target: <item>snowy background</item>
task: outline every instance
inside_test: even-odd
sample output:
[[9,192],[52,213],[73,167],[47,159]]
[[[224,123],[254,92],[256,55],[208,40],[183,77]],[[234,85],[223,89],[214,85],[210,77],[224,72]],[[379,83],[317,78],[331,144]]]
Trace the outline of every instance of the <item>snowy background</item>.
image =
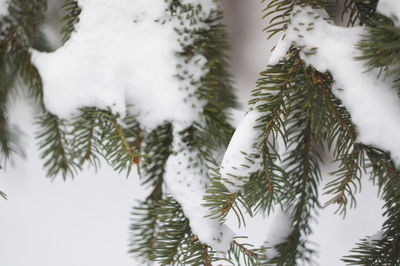
[[[128,178],[114,172],[104,164],[100,172],[86,171],[72,179],[65,182],[60,178],[53,180],[46,178],[33,136],[35,131],[33,124],[34,109],[29,101],[21,100],[13,105],[9,118],[25,132],[24,145],[27,152],[27,160],[15,159],[15,167],[8,167],[5,172],[0,172],[0,189],[8,194],[8,201],[0,200],[0,266],[86,266],[90,265],[103,266],[115,265],[116,266],[141,265],[127,253],[129,240],[130,211],[136,200],[144,197],[147,193],[140,186],[139,177],[132,175]],[[260,71],[264,69],[268,61],[268,56],[275,40],[268,41],[262,30],[266,23],[261,18],[262,7],[258,0],[225,0],[226,16],[232,47],[231,59],[232,70],[235,75],[239,98],[244,110],[251,91]],[[319,256],[317,260],[318,265],[331,266],[344,265],[339,260],[341,256],[347,254],[359,238],[376,233],[381,225],[381,202],[377,200],[377,191],[365,177],[361,193],[357,196],[358,202],[357,209],[349,211],[345,221],[339,215],[333,215],[334,208],[323,209],[314,227],[313,241],[318,244]],[[247,228],[238,229],[234,217],[229,220],[230,227],[240,234],[249,236],[248,242],[258,245],[262,244],[268,237],[274,217],[264,218],[260,216],[247,220]],[[236,119],[240,121],[244,112],[236,112]],[[326,173],[335,168],[329,165],[324,168]],[[48,27],[45,29],[50,32],[55,29]],[[330,179],[326,174],[325,183]]]

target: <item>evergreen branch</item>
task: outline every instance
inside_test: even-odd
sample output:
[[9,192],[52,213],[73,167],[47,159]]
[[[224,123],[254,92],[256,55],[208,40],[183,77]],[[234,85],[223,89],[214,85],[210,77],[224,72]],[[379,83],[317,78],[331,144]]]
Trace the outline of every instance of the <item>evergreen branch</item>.
[[[204,156],[204,161],[208,162],[209,167],[217,165],[210,151],[218,151],[218,148],[223,148],[227,146],[233,133],[233,128],[229,123],[229,118],[226,109],[237,107],[237,102],[232,89],[231,75],[228,70],[227,55],[226,51],[229,49],[226,32],[226,28],[221,22],[222,16],[222,12],[218,11],[209,16],[204,22],[209,26],[196,31],[193,45],[185,46],[185,54],[192,54],[197,53],[203,55],[207,60],[205,67],[208,71],[201,79],[201,85],[196,92],[199,98],[207,102],[203,110],[204,125],[196,124],[196,143],[198,143],[199,149]],[[239,223],[245,222],[240,210],[235,203],[236,195],[230,195],[225,188],[216,178],[211,178],[213,179],[208,189],[207,195],[205,198],[206,203],[204,205],[211,209],[211,217],[223,220],[232,208],[238,219]],[[200,147],[203,145],[207,147]]]
[[198,238],[193,235],[191,237],[184,239],[182,247],[182,251],[185,252],[180,260],[181,265],[199,265],[212,266],[212,262],[220,260],[215,256],[215,252],[209,247],[199,242]]
[[[45,18],[45,14],[47,7],[47,0],[34,0],[30,1],[14,0],[10,0],[8,3],[8,15],[2,19],[7,25],[8,23],[9,31],[10,32],[16,31],[19,36],[13,39],[14,43],[18,45],[25,46],[25,48],[33,47],[41,51],[40,47],[46,47],[48,46],[45,39],[42,38],[41,33],[39,29],[40,24],[42,24]],[[0,30],[1,28],[1,23],[0,24]]]
[[[209,26],[202,27],[191,32],[189,37],[193,38],[193,42],[184,46],[183,51],[179,55],[183,57],[187,60],[191,58],[195,55],[200,55],[207,59],[203,69],[207,70],[205,75],[201,77],[200,81],[192,80],[191,83],[200,83],[196,91],[196,95],[200,100],[204,100],[206,104],[203,111],[202,117],[204,120],[204,125],[195,125],[198,127],[205,127],[202,131],[203,144],[208,145],[208,148],[216,150],[216,147],[223,147],[227,146],[234,130],[228,121],[230,119],[227,113],[227,108],[232,108],[237,107],[237,101],[233,92],[232,81],[232,76],[228,69],[228,61],[227,50],[229,50],[229,45],[227,40],[226,27],[221,23],[222,15],[222,11],[214,11],[207,17],[200,20]],[[181,12],[186,13],[190,16],[197,9],[190,6],[181,6]],[[186,31],[185,28],[180,34]]]
[[361,164],[364,161],[362,149],[356,144],[349,155],[343,154],[340,159],[339,169],[338,169],[330,174],[337,177],[326,185],[324,194],[334,194],[334,197],[327,201],[324,206],[327,206],[333,204],[338,204],[338,207],[335,213],[338,213],[344,216],[346,215],[347,206],[350,198],[350,208],[354,208],[356,205],[356,199],[354,193],[361,185],[361,177],[362,173]]
[[64,2],[61,7],[64,11],[66,13],[64,17],[61,20],[62,23],[64,23],[61,33],[63,34],[62,43],[66,43],[70,38],[72,34],[75,29],[75,24],[79,22],[79,16],[81,12],[81,10],[78,4],[78,1],[74,0],[64,0]]
[[[268,34],[268,38],[270,38],[277,34],[277,33],[282,32],[286,29],[289,22],[289,17],[292,11],[295,4],[293,0],[273,0],[268,2],[270,3],[265,7],[263,11],[266,12],[262,17],[265,18],[274,15],[269,21],[269,25],[263,30]],[[266,2],[266,0],[262,0],[262,3]]]
[[246,266],[259,265],[263,265],[266,259],[263,253],[264,253],[265,249],[253,249],[252,245],[246,244],[242,244],[235,240],[234,240],[231,245],[230,249],[228,252],[228,260],[231,262],[235,262],[239,264],[233,264],[236,265],[242,265]]
[[172,151],[171,146],[173,140],[172,133],[172,128],[171,124],[166,124],[158,127],[147,135],[144,140],[144,144],[143,153],[146,155],[143,159],[143,164],[142,168],[145,174],[145,178],[143,182],[143,186],[149,183],[153,186],[157,186],[156,185],[161,182],[162,184],[162,179],[165,173],[165,166],[166,162],[170,155]]
[[155,210],[158,206],[158,202],[162,200],[163,194],[162,186],[163,184],[163,178],[165,171],[165,165],[171,152],[172,136],[172,128],[170,124],[166,124],[158,127],[149,134],[144,140],[144,148],[143,152],[147,155],[144,157],[143,168],[145,175],[144,185],[151,183],[153,188],[152,192],[147,198],[145,202],[140,203],[140,207],[135,207],[133,214],[133,222],[131,226],[132,235],[131,248],[129,252],[141,257],[145,261],[153,261],[157,258],[154,253],[156,240],[158,232],[158,224],[159,216]]
[[400,174],[396,170],[390,158],[390,155],[369,147],[365,146],[366,153],[371,163],[370,166],[372,169],[372,174],[374,178],[378,179],[378,182],[382,188],[383,197],[385,201],[384,210],[384,216],[386,218],[382,228],[382,236],[377,239],[369,238],[364,239],[352,250],[350,255],[344,257],[342,260],[350,265],[398,265],[400,262],[400,235],[399,231],[400,217],[400,212],[398,208],[400,200]]
[[36,97],[40,101],[42,97],[42,85],[40,76],[35,66],[31,62],[31,57],[25,34],[20,26],[12,26],[9,30],[0,40],[0,58],[2,62],[4,70],[2,74],[2,86],[7,87],[13,86],[16,79],[19,76],[31,90],[32,95]]
[[252,93],[253,99],[250,101],[262,115],[257,122],[257,127],[263,130],[261,152],[263,160],[263,167],[261,171],[252,175],[249,182],[244,188],[244,194],[245,202],[257,210],[270,212],[275,204],[286,198],[293,198],[292,188],[288,182],[288,177],[285,170],[277,162],[281,160],[280,155],[276,149],[277,146],[276,141],[280,137],[286,144],[288,133],[286,129],[289,117],[287,105],[291,88],[291,76],[297,76],[294,72],[300,61],[294,56],[290,56],[288,60],[284,60],[276,65],[272,66],[268,66],[267,70],[261,73],[261,76],[257,83],[257,89]]
[[345,0],[343,6],[342,21],[347,14],[348,18],[347,22],[348,26],[353,26],[358,24],[361,25],[370,25],[371,22],[380,18],[381,20],[382,16],[376,13],[376,7],[379,0]]
[[[321,111],[323,103],[320,99],[320,87],[330,85],[330,80],[328,76],[316,76],[313,69],[302,62],[296,49],[291,49],[288,54],[288,59],[284,59],[280,64],[286,65],[286,74],[280,82],[285,84],[286,94],[285,103],[285,122],[278,125],[278,132],[284,136],[287,152],[282,155],[282,167],[287,174],[293,196],[286,198],[286,205],[290,206],[289,210],[292,214],[292,231],[282,243],[278,243],[273,247],[277,252],[276,256],[268,258],[267,262],[278,265],[295,265],[301,261],[311,263],[314,251],[308,247],[307,237],[311,232],[310,222],[316,211],[320,207],[318,199],[318,185],[321,178],[320,165],[321,159],[316,147],[324,135],[325,119],[325,113]],[[282,203],[283,198],[279,201]]]
[[37,123],[40,127],[39,131],[36,133],[36,137],[39,141],[39,148],[41,151],[41,156],[43,160],[45,160],[44,166],[47,170],[47,177],[54,177],[61,173],[64,180],[69,176],[73,177],[81,167],[73,160],[74,156],[72,152],[70,140],[67,137],[68,134],[65,128],[64,122],[54,115],[49,113],[44,113],[43,115],[37,118]]
[[360,243],[357,244],[357,247],[351,250],[352,255],[346,256],[342,259],[347,265],[373,265],[377,266],[384,265],[397,265],[400,263],[400,259],[398,254],[396,254],[400,248],[400,245],[398,239],[391,239],[387,237],[381,240],[375,240],[368,238],[362,239]]
[[17,71],[12,61],[9,50],[9,43],[7,33],[4,37],[1,30],[3,21],[2,22],[0,18],[0,168],[8,162],[14,152],[14,149],[21,150],[20,154],[23,154],[22,150],[19,149],[17,135],[11,131],[11,129],[8,123],[7,111],[9,96],[11,94],[17,75],[16,73]]
[[138,130],[139,126],[134,119],[124,119],[127,123],[125,127],[123,128],[118,121],[119,115],[115,115],[108,111],[102,110],[95,108],[85,108],[84,111],[86,119],[90,119],[96,121],[96,124],[100,132],[100,136],[98,137],[99,145],[103,152],[103,156],[114,169],[119,172],[126,170],[128,175],[129,175],[133,165],[138,165],[140,161],[140,155],[137,147],[131,145],[136,143],[134,141],[130,142],[127,137],[128,130],[132,130],[136,132]]
[[[159,230],[159,216],[157,209],[163,196],[163,191],[162,189],[163,181],[162,175],[157,177],[157,181],[153,179],[153,191],[144,202],[141,202],[139,206],[134,208],[132,223],[130,228],[132,241],[131,241],[129,253],[133,253],[137,256],[142,258],[143,262],[148,262],[156,260],[155,250],[157,237]],[[167,157],[164,162],[165,164]]]
[[10,94],[15,78],[14,71],[8,63],[7,52],[5,51],[0,42],[0,168],[7,163],[8,160],[12,158],[12,155],[16,154],[24,157],[24,153],[22,148],[20,147],[20,143],[18,137],[18,133],[21,133],[15,128],[13,129],[10,125],[8,121],[7,111],[9,94]]
[[[231,245],[227,259],[222,259],[216,256],[216,252],[206,245],[201,243],[197,237],[192,233],[189,225],[189,221],[184,215],[180,206],[175,200],[170,197],[166,197],[165,199],[159,200],[149,213],[157,216],[157,222],[155,223],[143,220],[141,224],[134,226],[137,228],[144,228],[144,240],[140,244],[151,244],[151,249],[142,249],[142,251],[147,250],[153,252],[150,256],[153,260],[165,265],[212,265],[213,262],[224,260],[234,265],[257,265],[251,263],[260,261],[263,257],[261,253],[262,249],[251,249],[251,246],[247,244],[240,244],[235,240]],[[149,227],[155,225],[157,229],[150,231],[146,231]],[[150,238],[151,242],[147,242]]]
[[23,158],[25,154],[20,142],[19,137],[22,133],[16,128],[11,128],[4,114],[0,113],[0,169],[6,165],[8,161],[12,159],[15,154]]
[[[331,91],[332,78],[328,74],[323,74],[312,70],[314,80],[317,74],[318,76],[317,80],[328,80],[327,84],[320,86],[322,114],[325,113],[324,139],[330,150],[334,145],[334,153],[336,160],[340,162],[338,169],[330,174],[337,177],[333,180],[324,186],[324,194],[335,195],[323,205],[325,206],[332,204],[339,204],[336,211],[345,216],[348,204],[350,201],[350,208],[355,207],[356,203],[355,193],[360,187],[361,176],[362,174],[361,168],[365,163],[364,152],[360,145],[355,143],[357,134],[349,113],[344,107],[341,102]],[[320,76],[325,75],[325,77]]]
[[395,78],[395,86],[400,89],[400,29],[394,26],[392,21],[386,18],[379,21],[373,21],[368,29],[368,35],[364,36],[360,43],[358,43],[357,48],[362,51],[362,56],[357,57],[358,60],[364,60],[371,69],[376,68],[384,73],[385,77],[392,76]]
[[[42,158],[46,159],[45,166],[48,170],[48,176],[56,176],[60,171],[65,179],[67,175],[72,176],[87,162],[92,165],[97,169],[99,165],[99,155],[105,157],[112,167],[117,171],[127,170],[127,174],[129,175],[132,165],[140,162],[140,155],[136,151],[136,147],[132,147],[127,135],[130,130],[135,130],[139,127],[135,120],[124,119],[128,122],[124,129],[117,120],[118,116],[108,111],[100,110],[96,108],[87,107],[82,109],[80,115],[74,118],[71,124],[66,125],[63,121],[51,114],[47,113],[43,117],[39,118],[38,123],[42,128],[39,132],[37,137],[40,141],[39,145],[42,150]],[[65,130],[72,125],[74,136]]]
[[23,1],[13,0],[9,2],[8,15],[0,18],[0,55],[1,63],[6,68],[2,75],[4,75],[1,86],[5,80],[9,87],[13,85],[13,81],[20,77],[30,89],[31,93],[35,97],[41,102],[42,98],[42,85],[40,76],[36,68],[31,61],[31,56],[29,50],[32,47],[43,45],[40,41],[38,37],[39,32],[38,28],[39,24],[43,22],[44,18],[44,13],[47,7],[47,3],[45,0]]
[[13,57],[13,63],[14,63],[19,75],[29,89],[30,94],[40,103],[42,103],[43,94],[42,87],[42,80],[40,75],[36,67],[32,64],[31,59],[31,55],[27,47],[22,47],[17,43],[12,46],[11,53]]
[[135,207],[132,213],[132,222],[130,227],[132,240],[130,245],[131,249],[128,251],[144,261],[142,262],[154,261],[156,258],[154,253],[157,234],[158,232],[158,216],[154,209],[156,204],[152,201],[149,202],[138,202],[139,207]]
[[[222,223],[230,211],[232,210],[236,216],[240,228],[243,223],[245,226],[245,221],[244,216],[238,204],[238,200],[240,203],[240,194],[236,193],[232,193],[227,190],[225,186],[221,183],[218,177],[213,177],[215,178],[211,178],[211,182],[207,189],[207,193],[204,199],[205,203],[203,205],[210,209],[210,213],[209,217],[220,220]],[[251,210],[247,208],[248,213],[251,213]],[[246,205],[242,205],[246,208]]]
[[163,265],[179,265],[178,261],[180,256],[179,252],[181,243],[186,239],[190,237],[190,228],[188,219],[184,215],[178,203],[170,197],[157,202],[157,206],[155,207],[155,211],[159,216],[159,223],[160,221],[159,230],[156,238],[155,249],[154,247],[155,260],[159,262]]
[[8,11],[12,19],[18,24],[22,26],[27,33],[32,34],[30,39],[33,39],[33,35],[35,34],[34,30],[39,24],[43,22],[44,18],[44,13],[47,8],[47,0],[35,0],[29,1],[13,0],[9,1]]
[[284,108],[288,94],[287,77],[291,62],[286,62],[273,66],[269,66],[267,70],[261,73],[261,78],[258,80],[257,89],[253,91],[253,99],[249,102],[262,114],[257,123],[257,128],[262,129],[262,147],[260,148],[263,158],[263,169],[258,172],[252,174],[241,195],[230,193],[223,185],[220,181],[214,178],[208,190],[208,196],[206,196],[206,204],[211,210],[211,216],[223,220],[229,211],[233,209],[238,219],[239,224],[245,222],[236,201],[242,201],[242,205],[246,208],[248,213],[252,214],[252,209],[265,211],[266,210],[270,211],[275,203],[286,197],[290,194],[287,180],[284,170],[275,163],[279,157],[276,150],[274,140],[280,135],[283,139],[285,135],[284,131],[287,118],[287,110]]
[[[227,113],[227,108],[232,108],[237,106],[236,100],[231,83],[231,75],[228,70],[227,53],[229,46],[227,41],[226,28],[221,22],[222,18],[222,12],[218,10],[214,10],[206,16],[197,16],[198,7],[195,7],[190,4],[186,5],[181,4],[176,11],[184,14],[186,18],[196,18],[192,21],[198,21],[208,26],[189,30],[185,27],[178,32],[184,35],[188,33],[193,42],[183,42],[183,52],[179,54],[186,60],[192,59],[194,55],[200,55],[206,59],[204,67],[206,74],[201,77],[199,81],[191,80],[191,84],[198,84],[198,88],[196,94],[200,101],[206,102],[202,115],[202,123],[196,123],[190,128],[189,128],[181,134],[186,136],[184,141],[187,145],[196,149],[200,153],[199,160],[209,168],[216,168],[217,163],[216,158],[219,154],[215,155],[228,145],[230,139],[233,133],[233,128],[229,123],[229,117]],[[209,192],[217,194],[210,194],[205,197],[205,205],[212,209],[211,217],[223,219],[232,207],[237,214],[240,222],[242,220],[239,208],[234,207],[235,201],[223,203],[225,196],[232,197],[226,193],[225,189],[221,183],[215,179],[208,188]],[[173,6],[180,1],[172,1]],[[219,204],[223,204],[222,209]]]
[[81,167],[87,162],[97,170],[100,164],[99,155],[101,155],[101,144],[100,137],[101,133],[97,127],[97,123],[96,118],[92,115],[90,111],[83,109],[78,117],[76,117],[72,123],[73,130],[74,134],[72,142],[72,149],[74,152],[74,158]]
[[21,26],[17,25],[11,25],[9,29],[5,33],[0,40],[0,54],[5,70],[3,73],[5,81],[9,86],[13,86],[13,82],[18,76],[21,77],[30,90],[31,93],[40,103],[42,99],[42,82],[38,71],[31,61],[31,55],[29,51],[29,42],[28,37]]
[[305,128],[301,131],[296,130],[290,141],[293,144],[298,143],[285,161],[288,169],[292,169],[288,173],[293,183],[297,198],[294,203],[292,215],[292,231],[285,241],[274,246],[279,255],[269,259],[268,263],[276,263],[276,265],[296,265],[300,260],[309,263],[311,262],[314,251],[307,247],[308,245],[306,238],[311,232],[310,223],[315,209],[319,207],[318,198],[318,183],[320,179],[319,158],[312,146],[312,135],[309,122],[303,121],[306,123]]
[[0,192],[0,197],[4,198],[2,199],[7,199],[7,195],[1,191]]

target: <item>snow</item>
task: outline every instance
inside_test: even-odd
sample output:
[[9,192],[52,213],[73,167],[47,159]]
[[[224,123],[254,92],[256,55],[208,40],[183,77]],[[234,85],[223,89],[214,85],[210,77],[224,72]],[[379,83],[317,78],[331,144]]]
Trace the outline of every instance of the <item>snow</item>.
[[366,34],[366,29],[362,27],[346,28],[333,25],[327,18],[325,11],[316,9],[307,6],[301,7],[295,6],[291,18],[291,23],[287,31],[282,37],[269,63],[274,64],[286,56],[287,49],[294,43],[298,47],[302,47],[301,56],[306,63],[311,65],[321,72],[329,71],[333,76],[335,81],[333,92],[342,102],[351,115],[352,119],[358,130],[358,136],[357,141],[390,152],[396,165],[400,166],[400,119],[400,99],[392,86],[393,80],[389,78],[378,77],[378,72],[374,70],[368,72],[363,61],[353,59],[362,54],[355,47],[361,39],[361,35]]
[[377,11],[383,15],[384,15],[392,19],[394,23],[397,27],[400,27],[400,1],[396,0],[379,0],[377,7]]
[[378,231],[373,235],[366,238],[366,241],[369,245],[374,246],[375,243],[376,245],[376,242],[382,240],[384,237],[384,232],[379,230],[380,231]]
[[233,239],[233,232],[225,225],[221,225],[218,220],[207,217],[210,213],[207,207],[202,206],[206,188],[209,183],[207,176],[207,169],[203,162],[197,160],[201,155],[197,152],[189,148],[182,140],[180,133],[184,128],[175,126],[173,133],[174,135],[173,147],[174,155],[169,156],[166,166],[166,173],[164,180],[167,186],[168,190],[172,195],[181,205],[185,216],[189,218],[191,227],[193,232],[199,239],[203,243],[205,243],[214,248],[216,251],[225,252],[229,249],[230,244]]
[[237,128],[232,138],[226,151],[220,167],[221,181],[231,193],[235,193],[239,192],[243,185],[247,183],[250,174],[258,170],[261,162],[261,158],[257,158],[253,155],[260,153],[257,148],[259,141],[260,131],[255,128],[257,120],[260,116],[259,112],[255,110],[250,110]]
[[8,4],[9,0],[0,0],[0,17],[4,16],[8,14]]
[[202,70],[204,62],[195,57],[189,62],[185,63],[175,54],[181,50],[176,31],[177,21],[165,16],[167,5],[163,0],[148,1],[144,0],[136,1],[133,5],[131,0],[108,1],[104,0],[80,0],[79,4],[82,9],[79,22],[76,26],[76,31],[64,46],[52,53],[42,53],[34,51],[33,60],[39,70],[44,82],[44,101],[48,110],[62,118],[70,118],[80,106],[95,106],[103,109],[110,108],[114,112],[124,115],[128,108],[130,113],[136,114],[138,120],[144,128],[154,128],[165,121],[176,121],[185,122],[189,125],[196,120],[202,109],[202,105],[193,95],[195,88],[186,77],[182,82],[176,76],[178,72],[175,66],[179,65],[185,65],[189,75],[195,72],[197,79],[204,74]]

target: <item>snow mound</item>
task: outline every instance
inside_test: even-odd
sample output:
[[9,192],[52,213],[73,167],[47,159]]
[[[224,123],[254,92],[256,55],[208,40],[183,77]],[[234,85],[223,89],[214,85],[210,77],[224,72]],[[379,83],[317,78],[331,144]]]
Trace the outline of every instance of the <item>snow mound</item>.
[[[114,112],[124,115],[129,107],[131,113],[135,114],[143,127],[148,128],[154,128],[166,121],[177,121],[184,122],[188,125],[197,119],[202,108],[193,95],[195,88],[177,78],[176,66],[182,63],[180,58],[175,55],[181,50],[173,19],[166,16],[167,4],[162,0],[138,0],[133,3],[129,0],[110,1],[106,0],[80,0],[79,4],[82,10],[79,22],[76,26],[76,31],[65,45],[53,53],[43,53],[34,51],[33,60],[38,68],[44,83],[44,98],[45,104],[49,111],[62,118],[70,118],[79,107],[94,106],[103,109],[110,108]],[[189,63],[202,75],[202,61],[198,58]]]
[[257,171],[260,167],[261,161],[261,157],[256,158],[252,155],[260,153],[257,148],[259,140],[260,131],[255,128],[257,124],[257,120],[260,116],[259,112],[255,110],[250,110],[237,128],[230,142],[221,164],[220,171],[221,177],[221,181],[228,190],[232,193],[237,193],[248,181],[250,174]]

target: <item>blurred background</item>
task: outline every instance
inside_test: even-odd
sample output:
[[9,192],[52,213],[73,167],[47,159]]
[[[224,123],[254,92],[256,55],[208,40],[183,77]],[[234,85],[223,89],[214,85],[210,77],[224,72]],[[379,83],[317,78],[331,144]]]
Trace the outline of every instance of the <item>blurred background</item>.
[[[112,265],[123,266],[141,265],[140,261],[128,255],[130,215],[131,208],[137,200],[146,197],[146,191],[140,185],[140,178],[133,174],[128,178],[124,175],[119,175],[104,164],[97,173],[92,170],[82,172],[72,180],[63,181],[61,177],[53,180],[46,178],[34,138],[35,129],[34,124],[35,109],[29,101],[20,97],[12,106],[10,113],[10,120],[20,127],[24,133],[23,142],[27,155],[27,159],[16,158],[14,165],[0,171],[0,189],[8,194],[8,201],[0,200],[0,266],[108,266]],[[231,66],[239,99],[241,103],[241,109],[233,112],[236,123],[242,118],[259,73],[264,69],[275,40],[268,40],[262,30],[268,23],[262,19],[262,5],[260,0],[223,0],[231,47]],[[340,260],[341,256],[347,254],[357,240],[366,236],[375,234],[382,225],[382,202],[377,199],[377,189],[365,178],[362,185],[362,193],[357,195],[358,202],[357,209],[349,211],[345,219],[333,214],[334,208],[321,209],[318,221],[314,222],[312,239],[318,252],[316,259],[317,265],[330,266],[344,265]],[[274,220],[274,215],[268,217],[258,216],[247,219],[247,228],[237,228],[235,217],[229,217],[228,223],[237,234],[250,236],[247,242],[260,246],[273,232],[271,226]],[[60,46],[59,0],[50,0],[48,22],[42,28],[54,48]],[[324,184],[330,180],[328,173],[336,167],[327,163],[324,167]],[[330,155],[326,153],[326,161],[331,162]],[[322,203],[326,200],[322,194]]]

